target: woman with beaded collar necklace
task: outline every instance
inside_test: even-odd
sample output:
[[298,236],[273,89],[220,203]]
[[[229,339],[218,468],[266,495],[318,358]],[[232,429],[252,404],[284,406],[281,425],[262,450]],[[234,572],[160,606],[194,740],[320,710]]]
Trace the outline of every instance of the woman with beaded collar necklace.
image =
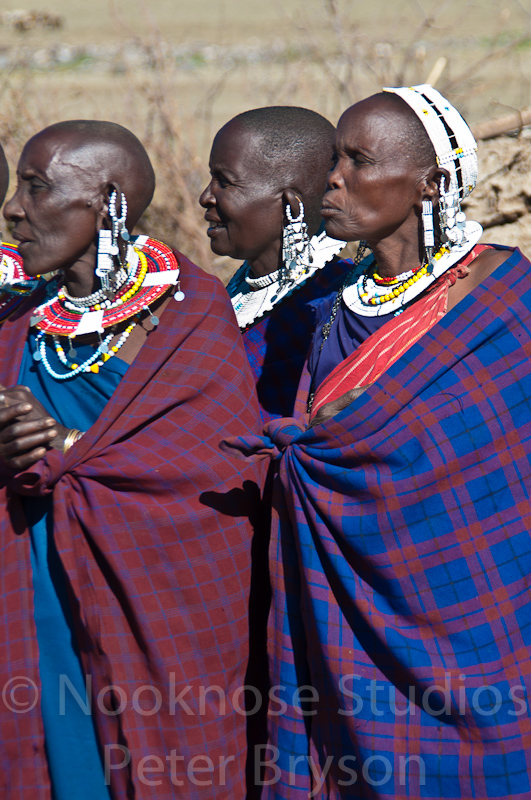
[[268,455],[278,468],[274,504],[279,516],[273,528],[270,558],[273,594],[269,633],[271,684],[279,689],[271,715],[266,799],[300,800],[310,793],[321,800],[444,798],[529,798],[531,767],[528,730],[529,667],[531,652],[531,427],[531,263],[515,248],[478,245],[482,227],[467,220],[461,204],[477,183],[476,146],[469,128],[454,107],[429,85],[388,90],[355,104],[339,119],[335,162],[322,205],[328,234],[343,240],[364,240],[373,253],[358,262],[339,290],[320,301],[320,324],[300,389],[301,418],[269,422],[266,436],[225,443],[250,457]]
[[[4,781],[19,798],[54,795],[55,800],[151,797],[154,784],[160,797],[183,797],[231,799],[244,797],[245,720],[210,703],[201,710],[192,695],[184,705],[178,700],[193,687],[214,685],[230,696],[242,686],[247,662],[247,614],[251,531],[248,492],[258,493],[259,471],[240,470],[219,452],[218,441],[229,432],[242,432],[247,424],[260,429],[252,378],[227,296],[220,282],[162,243],[130,233],[151,200],[156,180],[147,153],[137,138],[119,124],[94,121],[70,121],[50,126],[27,142],[18,164],[16,192],[4,208],[29,276],[57,271],[4,325],[0,334],[0,587],[3,612],[0,627],[0,684],[8,687],[15,670],[36,695],[22,693],[0,708]],[[194,769],[204,766],[212,763],[212,782],[196,781]],[[158,773],[155,785],[144,773],[155,764]]]
[[324,117],[308,109],[296,107],[267,107],[244,112],[227,123],[215,136],[210,158],[211,180],[198,201],[204,208],[212,250],[217,254],[245,261],[227,285],[255,378],[264,421],[292,413],[298,383],[315,325],[312,301],[328,292],[348,267],[336,258],[344,243],[330,239],[322,229],[320,206],[331,161],[334,128]]

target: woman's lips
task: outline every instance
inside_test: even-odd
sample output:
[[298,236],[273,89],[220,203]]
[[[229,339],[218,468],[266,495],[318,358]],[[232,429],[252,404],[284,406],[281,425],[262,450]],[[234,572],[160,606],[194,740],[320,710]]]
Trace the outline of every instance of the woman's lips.
[[341,210],[335,207],[326,205],[328,206],[322,206],[321,209],[321,215],[324,217],[332,217],[336,215],[341,213]]
[[207,234],[209,237],[213,237],[217,235],[222,231],[226,230],[226,225],[219,221],[207,220],[209,222],[209,226],[207,230]]
[[15,234],[13,234],[13,238],[17,240],[18,242],[18,249],[21,254],[23,254],[25,249],[27,245],[31,244],[31,240],[25,239]]

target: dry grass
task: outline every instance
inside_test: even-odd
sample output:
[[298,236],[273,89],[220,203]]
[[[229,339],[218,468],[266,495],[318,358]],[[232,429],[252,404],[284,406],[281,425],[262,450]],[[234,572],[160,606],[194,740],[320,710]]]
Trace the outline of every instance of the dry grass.
[[[300,6],[298,1],[265,4],[259,0],[219,0],[215,17],[200,17],[208,12],[205,0],[185,0],[181,25],[162,0],[139,0],[132,15],[131,6],[96,0],[93,14],[102,13],[101,32],[94,45],[97,23],[83,2],[83,26],[78,30],[71,24],[78,0],[67,3],[57,0],[51,11],[65,16],[65,29],[19,33],[0,28],[0,137],[13,169],[24,141],[43,126],[64,118],[108,118],[130,127],[145,143],[156,169],[158,184],[154,201],[139,226],[182,250],[208,270],[226,271],[226,265],[212,256],[204,231],[205,225],[197,199],[207,179],[208,152],[213,134],[227,119],[246,108],[270,104],[293,104],[310,106],[334,120],[346,106],[386,85],[413,84],[440,73],[437,86],[474,122],[531,103],[531,17],[518,0],[508,0],[503,7],[493,0],[485,0],[482,6],[464,1],[418,3],[381,0],[362,6],[353,0],[315,0]],[[250,38],[249,19],[256,35]]]

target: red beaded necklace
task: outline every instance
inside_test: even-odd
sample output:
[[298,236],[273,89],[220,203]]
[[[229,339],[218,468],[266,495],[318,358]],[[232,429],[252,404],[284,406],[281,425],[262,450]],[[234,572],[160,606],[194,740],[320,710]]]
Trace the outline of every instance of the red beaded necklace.
[[2,284],[0,288],[0,323],[7,319],[21,303],[37,286],[39,282],[38,278],[29,278],[24,272],[22,260],[15,245],[2,242],[0,246],[0,261],[2,265]]
[[[112,301],[98,296],[98,292],[87,298],[68,298],[65,289],[61,286],[53,298],[47,300],[35,310],[32,322],[38,329],[49,334],[74,337],[83,333],[98,332],[118,324],[148,309],[149,305],[166,293],[171,284],[176,286],[175,299],[182,299],[179,284],[179,267],[175,256],[171,249],[157,240],[143,236],[132,238],[128,248],[129,273],[127,279]],[[153,324],[158,324],[158,318],[152,317]]]

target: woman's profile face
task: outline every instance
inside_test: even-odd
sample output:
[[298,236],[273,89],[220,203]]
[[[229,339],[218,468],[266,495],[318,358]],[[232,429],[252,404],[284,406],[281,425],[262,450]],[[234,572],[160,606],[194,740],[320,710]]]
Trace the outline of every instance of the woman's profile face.
[[267,257],[270,253],[272,260],[278,259],[281,245],[284,214],[281,189],[276,187],[283,181],[275,182],[276,176],[261,154],[260,139],[256,134],[243,128],[236,123],[230,121],[215,137],[210,156],[211,181],[198,199],[200,203],[206,210],[205,218],[209,223],[207,234],[211,241],[211,249],[216,254],[253,262],[259,257]]
[[323,201],[322,209],[327,235],[348,241],[364,240],[376,243],[396,233],[414,217],[417,225],[419,204],[422,198],[418,191],[419,176],[407,151],[400,129],[401,116],[378,97],[362,101],[345,111],[338,124],[335,145],[335,165],[329,174],[327,188]]
[[94,196],[93,184],[87,170],[75,163],[75,149],[70,146],[64,134],[36,136],[27,143],[20,158],[17,170],[17,187],[14,195],[4,206],[4,217],[15,225],[11,234],[19,243],[19,251],[23,259],[26,273],[32,276],[70,267],[86,254],[94,262],[97,249],[96,242],[97,214],[92,200]]

